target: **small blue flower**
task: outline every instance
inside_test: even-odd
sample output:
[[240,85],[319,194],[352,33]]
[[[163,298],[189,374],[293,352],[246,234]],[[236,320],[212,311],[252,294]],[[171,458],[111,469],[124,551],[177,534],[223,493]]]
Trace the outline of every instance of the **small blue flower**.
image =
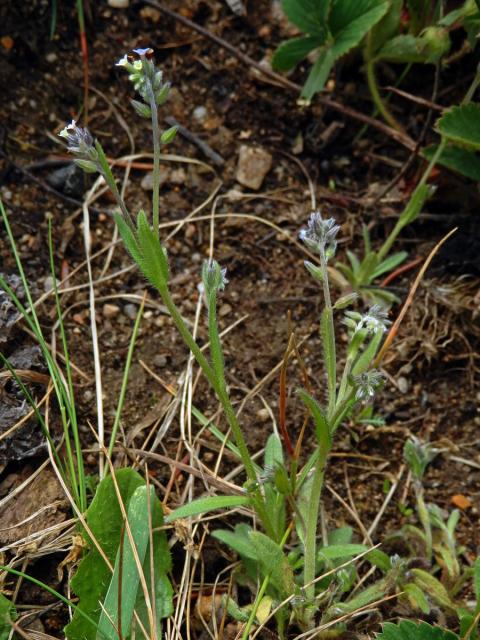
[[135,53],[142,58],[145,57],[151,56],[153,53],[153,49],[149,48],[140,48],[136,49],[133,49],[134,54]]

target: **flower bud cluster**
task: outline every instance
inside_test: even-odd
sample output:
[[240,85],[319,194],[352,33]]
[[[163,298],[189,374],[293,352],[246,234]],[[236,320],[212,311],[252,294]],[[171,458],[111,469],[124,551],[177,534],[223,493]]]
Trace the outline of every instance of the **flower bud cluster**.
[[350,330],[354,334],[362,330],[365,330],[366,334],[375,334],[380,331],[385,332],[391,323],[387,318],[388,312],[377,303],[370,308],[368,312],[364,314],[354,311],[346,311],[345,316],[344,323]]
[[152,99],[157,106],[162,105],[167,99],[170,89],[170,83],[163,83],[163,72],[156,68],[153,58],[153,51],[150,47],[143,49],[134,49],[131,54],[125,54],[115,65],[125,68],[129,73],[129,79],[133,84],[135,89],[143,99],[143,103],[132,99],[132,105],[140,116],[147,118],[151,117],[151,105]]
[[70,124],[65,127],[58,135],[67,141],[67,150],[76,156],[75,163],[81,167],[86,172],[92,172],[101,171],[98,152],[94,145],[94,140],[88,129],[77,126],[76,121],[72,120]]
[[202,270],[202,280],[207,296],[214,291],[224,290],[225,286],[228,282],[226,276],[227,268],[221,268],[218,262],[210,259],[210,260],[204,262]]
[[356,387],[356,391],[355,396],[356,400],[370,399],[374,396],[376,391],[383,382],[383,375],[376,369],[370,369],[356,376],[353,376],[353,381]]
[[299,237],[311,251],[317,252],[327,260],[335,255],[337,243],[336,236],[341,227],[336,224],[335,218],[323,219],[321,213],[318,211],[312,213],[307,224],[307,228],[300,231]]

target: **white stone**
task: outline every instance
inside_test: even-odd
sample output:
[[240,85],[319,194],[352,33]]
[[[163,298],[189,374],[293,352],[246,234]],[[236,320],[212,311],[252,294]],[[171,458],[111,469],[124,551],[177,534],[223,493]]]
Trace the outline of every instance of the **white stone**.
[[125,9],[129,7],[130,0],[108,0],[108,5],[113,8],[118,9]]

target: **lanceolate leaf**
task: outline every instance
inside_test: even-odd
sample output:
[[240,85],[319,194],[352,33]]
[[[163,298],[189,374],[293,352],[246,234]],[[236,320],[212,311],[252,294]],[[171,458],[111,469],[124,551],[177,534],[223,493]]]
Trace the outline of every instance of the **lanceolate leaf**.
[[270,576],[270,585],[278,594],[281,599],[288,597],[294,592],[294,578],[292,569],[281,547],[263,533],[256,531],[252,531],[249,536],[252,545],[255,550],[263,576]]
[[[122,637],[128,636],[131,628],[134,608],[140,583],[140,579],[133,551],[125,531],[123,538],[123,544],[118,548],[114,571],[104,600],[99,622],[97,635],[104,638],[114,640],[119,636],[117,629],[121,628]],[[130,526],[140,564],[144,564],[149,537],[148,525],[147,490],[146,486],[140,486],[135,492],[129,502],[127,518]],[[119,612],[119,593],[121,593],[121,622]]]
[[318,57],[311,69],[306,82],[302,90],[302,97],[309,101],[313,98],[314,94],[323,89],[335,61],[335,55],[333,51],[330,47],[322,47],[318,53]]
[[455,143],[476,149],[480,149],[480,104],[474,103],[464,105],[456,106],[447,111],[437,122],[437,129],[443,136]]
[[233,508],[241,506],[248,506],[251,500],[249,496],[211,496],[203,498],[200,498],[175,509],[165,518],[165,522],[170,523],[177,519],[191,517],[219,509],[229,508]]
[[[86,519],[90,529],[113,566],[120,541],[123,524],[123,520],[112,479],[109,475],[98,487],[94,498],[86,514]],[[98,622],[101,612],[101,604],[104,600],[111,578],[112,573],[91,541],[89,551],[80,564],[71,582],[72,591],[79,597],[79,608],[94,620]],[[96,640],[96,627],[88,622],[79,614],[75,612],[72,620],[65,629],[66,637],[70,640]],[[140,475],[129,468],[117,471],[116,478],[123,502],[126,506],[135,490],[144,483]]]
[[306,34],[315,35],[324,37],[326,30],[326,22],[330,6],[330,0],[283,0],[282,6],[290,21],[298,27]]
[[324,42],[324,38],[317,36],[305,36],[291,39],[281,44],[276,51],[272,60],[272,67],[280,71],[287,71],[293,68],[299,62],[303,59],[314,49],[321,46]]

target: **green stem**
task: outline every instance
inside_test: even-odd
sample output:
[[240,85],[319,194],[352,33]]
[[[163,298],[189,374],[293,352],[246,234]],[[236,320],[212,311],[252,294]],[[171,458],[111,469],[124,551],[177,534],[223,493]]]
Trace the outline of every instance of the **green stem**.
[[[425,186],[429,178],[432,171],[444,150],[447,143],[446,139],[443,137],[435,153],[424,172],[408,203],[407,204],[404,211],[408,210],[413,200],[421,188]],[[382,262],[388,254],[397,237],[406,224],[409,224],[405,220],[403,215],[401,214],[396,224],[378,252],[378,263]]]
[[310,496],[310,506],[307,517],[307,523],[305,539],[304,582],[305,590],[307,601],[307,605],[311,610],[307,617],[310,620],[314,613],[313,603],[315,596],[315,585],[311,584],[315,578],[317,530],[321,496],[326,463],[330,448],[324,448],[322,451],[319,447],[318,457],[314,469],[312,485]]
[[218,382],[215,373],[190,332],[184,320],[176,306],[167,287],[159,288],[160,295],[185,343],[192,353],[218,397],[222,405],[226,415],[227,420],[231,429],[249,480],[253,482],[257,481],[255,470],[239,424],[227,393]]
[[[129,374],[135,346],[141,321],[143,315],[144,305],[144,301],[142,301],[135,322],[128,350],[121,388],[110,439],[108,450],[108,457],[111,458],[119,425],[126,394],[128,385]],[[107,476],[109,472],[109,466],[107,465],[105,472],[105,476]]]
[[320,263],[323,276],[322,279],[325,308],[327,315],[326,335],[324,337],[326,343],[324,346],[325,351],[328,355],[327,360],[328,407],[328,421],[335,410],[336,400],[336,355],[335,332],[333,317],[333,308],[330,294],[328,273],[327,260],[324,251],[320,251]]
[[427,507],[424,500],[423,487],[416,485],[415,488],[418,516],[425,532],[426,552],[426,559],[431,563],[433,543],[431,525]]
[[[160,131],[158,123],[158,110],[154,93],[151,81],[148,81],[147,87],[151,116],[153,140],[154,161],[153,164],[153,186],[152,209],[152,217],[153,229],[158,238],[159,230],[159,201],[160,179]],[[145,60],[144,65],[151,64]],[[149,72],[145,70],[146,74]]]
[[375,72],[375,66],[374,57],[372,49],[372,32],[370,31],[367,37],[367,45],[365,49],[364,54],[366,65],[366,74],[368,86],[374,103],[377,110],[391,127],[398,131],[402,131],[403,129],[399,122],[394,117],[388,109],[379,92]]

